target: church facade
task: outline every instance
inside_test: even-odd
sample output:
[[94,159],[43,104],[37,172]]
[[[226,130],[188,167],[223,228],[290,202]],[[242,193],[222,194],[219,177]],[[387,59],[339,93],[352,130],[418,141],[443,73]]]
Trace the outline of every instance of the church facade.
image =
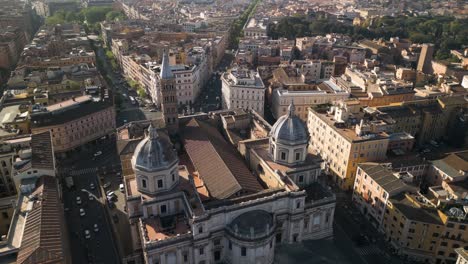
[[[299,243],[304,240],[326,238],[333,235],[333,224],[335,197],[324,185],[321,179],[321,160],[307,152],[308,134],[306,127],[294,113],[294,105],[290,105],[287,115],[281,117],[263,138],[245,138],[238,142],[245,147],[242,156],[237,147],[225,139],[225,134],[219,127],[224,113],[186,117],[178,121],[180,141],[174,147],[165,130],[149,126],[144,134],[137,138],[120,138],[119,147],[125,179],[125,189],[128,215],[132,224],[133,243],[139,245],[145,263],[159,264],[180,263],[266,263],[273,263],[276,245],[283,243]],[[247,113],[242,116],[246,121],[255,122]]]

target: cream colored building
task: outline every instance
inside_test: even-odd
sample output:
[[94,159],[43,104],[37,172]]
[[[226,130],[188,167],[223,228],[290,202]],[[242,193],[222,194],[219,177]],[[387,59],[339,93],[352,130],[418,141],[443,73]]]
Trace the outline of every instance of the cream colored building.
[[360,117],[359,106],[347,104],[343,102],[333,107],[324,107],[318,106],[314,109],[309,107],[309,114],[307,124],[310,136],[309,145],[310,150],[320,155],[324,159],[328,172],[340,188],[349,190],[353,187],[358,163],[370,161],[377,161],[385,159],[390,136],[384,132],[385,128],[381,122],[374,123],[365,121]]
[[261,78],[260,77],[258,72],[252,70],[240,68],[235,68],[221,75],[222,87],[222,103],[224,109],[234,109],[239,108],[248,110],[250,109],[254,110],[262,116],[264,113],[264,109],[265,87]]
[[317,85],[315,89],[299,90],[294,90],[278,89],[274,90],[272,97],[271,112],[272,110],[273,117],[278,118],[286,114],[288,106],[292,103],[294,103],[296,110],[296,115],[306,122],[308,117],[308,108],[313,105],[332,103],[336,101],[347,99],[349,97],[349,93],[330,81],[326,81],[318,85]]
[[145,263],[164,263],[168,264],[191,263],[273,264],[276,245],[298,243],[304,240],[328,238],[333,235],[333,222],[335,203],[335,196],[322,185],[320,162],[307,153],[308,136],[306,127],[295,114],[292,106],[288,115],[283,116],[266,137],[245,140],[258,142],[248,149],[249,157],[246,162],[231,143],[225,140],[219,131],[216,114],[204,115],[181,118],[179,132],[184,147],[183,153],[176,153],[165,132],[150,125],[145,135],[135,136],[123,131],[118,143],[125,179],[125,196],[133,237],[133,244],[142,254]]

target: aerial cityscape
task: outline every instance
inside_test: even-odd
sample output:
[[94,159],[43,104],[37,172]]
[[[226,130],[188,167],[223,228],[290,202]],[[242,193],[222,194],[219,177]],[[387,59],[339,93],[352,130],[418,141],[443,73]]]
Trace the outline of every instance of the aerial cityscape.
[[413,264],[468,264],[468,0],[99,0],[0,0],[0,264],[83,264]]

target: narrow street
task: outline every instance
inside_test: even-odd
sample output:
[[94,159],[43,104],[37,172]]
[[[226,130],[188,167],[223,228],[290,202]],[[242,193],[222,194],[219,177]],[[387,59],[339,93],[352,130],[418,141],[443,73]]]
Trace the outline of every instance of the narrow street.
[[[116,157],[115,143],[112,145],[113,138],[100,140],[96,143],[89,143],[87,147],[77,151],[67,159],[59,161],[59,173],[65,177],[72,177],[74,185],[72,188],[64,187],[63,192],[66,221],[71,239],[72,259],[74,263],[120,263],[120,257],[116,247],[110,219],[106,211],[105,196],[102,192],[98,173],[103,166],[108,166],[116,162],[115,155]],[[101,151],[104,153],[94,158],[94,153]],[[88,230],[90,237],[86,238],[85,231]],[[96,229],[94,225],[98,225]]]

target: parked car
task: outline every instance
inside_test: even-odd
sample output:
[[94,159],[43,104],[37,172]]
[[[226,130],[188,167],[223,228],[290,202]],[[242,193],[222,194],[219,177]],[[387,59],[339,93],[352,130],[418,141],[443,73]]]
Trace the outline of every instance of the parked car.
[[95,189],[95,187],[94,183],[91,183],[90,185],[90,189],[93,190]]
[[97,224],[94,224],[93,228],[94,232],[99,232],[99,229]]
[[88,199],[90,200],[94,200],[94,196],[90,193],[88,195]]
[[82,197],[78,196],[76,198],[76,203],[79,205],[82,203],[81,198]]
[[96,151],[98,152],[94,153],[94,157],[96,157],[102,155],[102,151]]
[[111,186],[111,182],[108,182],[104,184],[103,187],[104,189],[105,187],[105,189],[110,187]]
[[91,238],[90,231],[86,229],[85,231],[84,229],[84,235],[86,239],[90,239]]
[[125,190],[124,185],[125,184],[120,184],[119,186],[119,190],[122,192],[124,192],[124,188]]
[[79,213],[80,211],[80,216],[82,217],[86,215],[86,214],[83,208],[80,208]]

